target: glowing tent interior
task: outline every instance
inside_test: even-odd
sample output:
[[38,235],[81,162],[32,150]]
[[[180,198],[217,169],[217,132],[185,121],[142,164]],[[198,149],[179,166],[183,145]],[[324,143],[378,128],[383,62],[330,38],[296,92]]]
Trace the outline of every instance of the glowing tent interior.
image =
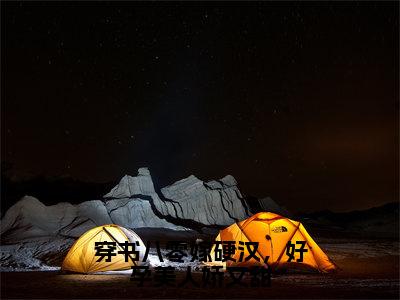
[[[143,242],[137,234],[133,231],[117,225],[111,224],[93,228],[82,235],[73,245],[70,249],[63,262],[61,269],[64,271],[68,271],[80,273],[91,273],[105,271],[124,270],[129,269],[140,262],[141,256],[143,256],[145,252],[145,247]],[[100,257],[96,255],[95,242],[115,242],[116,252],[124,249],[118,244],[127,242],[135,244],[135,251],[139,251],[139,260],[137,261],[130,255],[127,262],[125,260],[125,256],[120,254],[113,256],[109,263],[105,257],[99,261],[98,261]],[[135,243],[139,241],[139,246]]]
[[[220,231],[215,241],[223,244],[216,243],[211,250],[210,256],[213,261],[206,265],[237,266],[263,266],[265,261],[272,270],[296,268],[316,270],[323,272],[330,272],[336,270],[336,266],[321,249],[308,233],[301,223],[270,212],[260,212],[243,221],[234,224]],[[235,260],[215,261],[215,251],[221,251],[224,241],[236,241],[236,247],[242,245],[242,251],[236,251],[231,257]],[[255,254],[259,261],[250,255],[252,251],[254,252],[254,247],[247,248],[246,242],[258,242],[258,247]],[[289,241],[292,245],[292,249],[297,251],[287,253],[287,246]],[[299,249],[303,245],[306,252],[300,253]],[[303,255],[302,262],[296,261],[301,259],[300,255]],[[250,256],[250,259],[245,259]]]

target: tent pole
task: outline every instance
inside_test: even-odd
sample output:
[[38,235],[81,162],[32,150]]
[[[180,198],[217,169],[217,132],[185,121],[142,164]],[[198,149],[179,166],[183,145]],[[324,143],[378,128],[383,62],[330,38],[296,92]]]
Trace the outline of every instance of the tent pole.
[[[239,224],[240,223],[236,223],[238,227],[243,234],[248,240],[248,241],[252,242],[252,240],[246,235],[244,231]],[[265,257],[259,252],[259,248],[257,248],[257,253],[260,255],[263,260],[264,261],[265,261]],[[268,265],[270,264],[266,263],[268,267],[270,266]]]
[[[122,250],[126,250],[124,249],[120,246],[118,245],[120,244],[116,238],[104,227],[103,226],[103,230],[112,238],[110,239],[113,239]],[[134,264],[136,265],[136,262],[135,261],[129,253],[128,254],[128,255],[131,259]]]

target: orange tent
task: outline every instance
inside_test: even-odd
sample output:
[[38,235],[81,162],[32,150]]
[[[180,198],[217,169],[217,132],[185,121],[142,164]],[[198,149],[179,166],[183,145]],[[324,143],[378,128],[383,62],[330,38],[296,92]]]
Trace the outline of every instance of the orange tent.
[[[335,265],[321,249],[307,232],[301,223],[270,212],[260,212],[245,220],[234,224],[221,231],[216,239],[216,243],[210,253],[213,261],[206,265],[239,266],[259,266],[264,265],[264,260],[272,270],[291,268],[312,269],[322,272],[329,272],[336,269]],[[235,260],[215,261],[215,252],[223,250],[227,241],[235,241],[236,250],[234,254],[229,256]],[[255,247],[247,247],[246,242],[258,242],[258,247],[255,254],[260,259],[258,260],[253,257],[247,260],[245,259],[254,251]],[[290,242],[290,246],[288,248],[288,242]],[[238,247],[242,247],[239,252]],[[301,250],[303,246],[304,251]]]

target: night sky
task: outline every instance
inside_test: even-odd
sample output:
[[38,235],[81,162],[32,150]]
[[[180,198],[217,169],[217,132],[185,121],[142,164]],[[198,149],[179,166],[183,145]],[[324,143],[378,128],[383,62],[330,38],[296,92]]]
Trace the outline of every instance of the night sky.
[[87,182],[116,182],[125,174],[136,175],[137,167],[148,166],[157,185],[164,186],[192,174],[204,180],[215,179],[231,174],[236,178],[243,193],[259,197],[271,196],[275,201],[295,211],[329,209],[340,211],[366,208],[398,200],[398,64],[398,3],[349,2],[296,4],[287,2],[269,3],[147,3],[131,2],[111,3],[72,3],[2,2],[2,161],[12,165],[11,174],[15,181],[38,176],[58,177],[67,176]]

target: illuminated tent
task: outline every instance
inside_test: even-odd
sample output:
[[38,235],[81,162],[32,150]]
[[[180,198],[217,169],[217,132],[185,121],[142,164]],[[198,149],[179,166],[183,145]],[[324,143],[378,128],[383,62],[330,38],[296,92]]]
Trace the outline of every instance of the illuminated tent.
[[[336,266],[321,249],[311,237],[301,223],[270,212],[260,212],[245,220],[234,224],[220,231],[216,239],[216,243],[213,247],[210,254],[212,261],[205,264],[210,265],[219,265],[224,267],[237,266],[247,267],[252,266],[263,266],[265,259],[268,266],[273,270],[293,268],[299,269],[310,269],[317,270],[321,272],[329,272],[335,270]],[[227,241],[235,241],[236,249],[234,255],[228,255],[236,261],[227,260],[224,262],[215,260],[216,251],[220,253]],[[255,253],[256,247],[250,245],[249,250],[245,242],[258,242],[258,247]],[[254,252],[259,261],[255,258],[250,256],[250,252]],[[302,244],[307,252],[301,252]],[[303,254],[303,262],[297,261]],[[288,253],[287,247],[289,241],[291,243]],[[246,261],[248,256],[252,257]],[[242,247],[239,251],[238,247]]]
[[[136,233],[131,230],[124,228],[120,226],[111,224],[112,225],[104,225],[92,229],[83,234],[72,246],[64,260],[61,269],[65,271],[69,271],[81,273],[90,273],[103,271],[124,270],[129,269],[140,262],[144,254],[146,249],[143,242]],[[110,262],[106,261],[108,257],[103,257],[101,261],[97,261],[102,257],[96,255],[95,242],[115,242],[116,251],[112,251],[117,254],[111,257]],[[119,243],[123,244],[126,242],[135,244],[135,251],[139,251],[139,261],[135,261],[135,257],[132,253],[127,256],[128,260],[126,263],[124,254],[118,254],[118,251],[123,251],[125,246],[120,246]],[[132,250],[130,246],[125,249]],[[139,246],[135,243],[139,241]],[[103,247],[107,249],[108,245]]]

